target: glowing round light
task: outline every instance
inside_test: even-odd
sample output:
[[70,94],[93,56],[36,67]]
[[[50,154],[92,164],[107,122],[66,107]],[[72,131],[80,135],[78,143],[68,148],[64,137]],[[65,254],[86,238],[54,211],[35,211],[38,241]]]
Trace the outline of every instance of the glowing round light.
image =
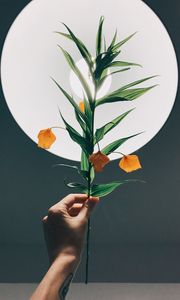
[[[87,64],[84,59],[80,59],[76,64],[79,69],[83,75],[90,88],[92,95],[94,95],[94,86],[91,75],[89,72],[89,69]],[[71,69],[70,76],[70,84],[73,92],[81,99],[83,99],[84,92],[80,81],[73,71]],[[100,89],[97,94],[97,98],[104,97],[102,96],[106,95],[110,88],[111,84],[111,80],[110,70],[108,70],[107,74],[108,76]]]
[[[132,39],[121,48],[119,60],[135,62],[141,64],[143,68],[134,67],[129,71],[113,75],[108,77],[98,96],[105,94],[125,84],[145,77],[157,74],[161,76],[141,85],[141,87],[157,84],[159,85],[135,101],[114,103],[98,107],[95,116],[96,121],[95,125],[96,129],[131,108],[136,108],[117,127],[107,134],[104,140],[99,143],[102,147],[115,140],[135,133],[144,131],[145,132],[123,144],[119,151],[126,153],[132,153],[146,144],[157,134],[167,120],[173,106],[176,95],[178,78],[177,61],[173,45],[165,27],[155,13],[142,0],[123,0],[115,1],[93,0],[89,1],[79,0],[34,0],[29,3],[16,18],[9,31],[3,48],[1,66],[2,87],[9,108],[16,121],[22,129],[33,141],[37,142],[37,135],[40,129],[57,125],[64,126],[63,122],[60,118],[57,106],[59,106],[64,116],[70,124],[80,132],[73,110],[68,101],[58,89],[50,78],[56,79],[69,93],[76,94],[75,101],[79,102],[82,97],[82,92],[79,85],[66,62],[64,57],[56,45],[59,44],[71,54],[87,77],[86,67],[78,50],[72,41],[54,33],[54,31],[66,31],[60,21],[66,23],[87,46],[91,54],[95,57],[95,42],[97,28],[100,16],[104,14],[105,20],[103,32],[108,45],[117,27],[119,41],[136,31],[138,32]],[[73,160],[80,160],[81,148],[70,139],[67,131],[54,129],[57,139],[49,151],[59,156]],[[111,155],[111,159],[116,159],[118,155]]]

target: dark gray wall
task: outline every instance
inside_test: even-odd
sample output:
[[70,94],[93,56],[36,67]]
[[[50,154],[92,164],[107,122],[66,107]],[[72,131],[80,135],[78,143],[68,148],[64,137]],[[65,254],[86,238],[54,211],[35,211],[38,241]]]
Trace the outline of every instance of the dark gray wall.
[[[93,216],[92,233],[92,253],[90,269],[90,280],[95,281],[140,282],[180,282],[180,174],[179,170],[180,162],[179,116],[180,106],[178,94],[176,103],[168,121],[158,135],[147,145],[138,152],[141,158],[144,168],[134,175],[126,176],[116,167],[117,161],[112,162],[101,176],[102,180],[116,179],[133,177],[145,179],[148,184],[139,184],[124,186],[111,196],[102,199]],[[52,164],[66,161],[38,148],[22,131],[15,122],[8,109],[1,90],[0,99],[0,231],[0,282],[33,282],[40,279],[48,264],[47,257],[42,234],[41,219],[49,207],[68,192],[63,183],[64,175],[70,178],[74,176],[70,171],[51,168]],[[180,15],[180,4],[178,0],[165,1],[161,0],[147,0],[146,2],[159,16],[166,26],[174,43],[177,54],[180,54],[180,40],[178,31]],[[29,1],[21,0],[12,1],[8,0],[0,1],[0,44],[2,48],[6,34],[14,19]],[[76,277],[76,281],[83,280],[84,275],[83,260]]]

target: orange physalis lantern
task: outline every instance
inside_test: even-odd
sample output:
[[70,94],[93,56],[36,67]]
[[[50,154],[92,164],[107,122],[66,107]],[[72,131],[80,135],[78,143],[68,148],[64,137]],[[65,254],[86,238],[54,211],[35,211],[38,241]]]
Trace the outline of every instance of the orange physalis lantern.
[[95,171],[98,172],[104,171],[103,170],[104,166],[109,163],[110,160],[107,155],[104,154],[100,151],[96,152],[98,153],[91,154],[89,158],[89,162],[91,162],[93,166]]
[[128,173],[139,169],[143,167],[141,165],[139,159],[137,155],[124,155],[122,159],[121,159],[119,163],[119,167],[124,170],[124,171]]
[[51,128],[47,128],[49,129],[44,129],[39,132],[38,137],[38,147],[45,149],[49,149],[54,142],[55,142],[56,138],[56,137],[52,131]]
[[83,112],[84,113],[85,112],[85,108],[84,101],[80,101],[82,102],[79,102],[79,107],[82,113]]

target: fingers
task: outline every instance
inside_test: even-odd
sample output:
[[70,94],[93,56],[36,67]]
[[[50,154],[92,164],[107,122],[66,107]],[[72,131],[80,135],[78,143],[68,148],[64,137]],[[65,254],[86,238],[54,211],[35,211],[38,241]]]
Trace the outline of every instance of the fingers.
[[82,205],[82,209],[80,211],[78,215],[78,217],[83,219],[91,217],[90,216],[90,215],[99,201],[99,198],[97,197],[90,197],[90,198],[86,200],[84,204]]
[[48,218],[47,214],[45,217],[44,216],[42,220],[44,224],[45,223],[46,223]]
[[51,207],[48,212],[48,216],[44,217],[43,222],[43,223],[47,223],[49,217],[57,216],[63,213],[64,214],[68,214],[73,217],[75,216],[79,216],[79,218],[88,218],[95,207],[99,200],[99,198],[97,197],[90,197],[88,200],[88,196],[85,194],[70,194],[64,198],[56,204]]
[[70,194],[64,198],[57,203],[51,207],[50,208],[48,212],[48,216],[58,215],[59,214],[63,212],[64,213],[68,213],[68,210],[76,203],[82,203],[86,201],[87,199],[87,195],[83,194]]
[[77,203],[75,203],[68,211],[69,215],[73,217],[77,216],[79,213],[81,209],[83,204]]
[[56,204],[56,205],[60,206],[58,205],[62,206],[62,205],[67,207],[68,209],[73,206],[74,203],[82,203],[87,200],[87,195],[85,194],[70,194],[64,198]]

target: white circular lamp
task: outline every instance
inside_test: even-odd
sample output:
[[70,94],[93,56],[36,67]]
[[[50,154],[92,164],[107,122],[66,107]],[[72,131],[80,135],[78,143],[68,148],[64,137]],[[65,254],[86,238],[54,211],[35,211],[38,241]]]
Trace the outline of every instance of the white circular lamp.
[[[55,78],[67,91],[74,94],[77,102],[81,101],[82,92],[77,79],[68,66],[63,56],[56,45],[60,44],[71,53],[81,70],[88,76],[86,67],[73,43],[53,32],[65,30],[60,21],[65,22],[86,44],[93,56],[95,49],[95,37],[100,15],[105,15],[104,32],[109,42],[116,28],[118,32],[118,39],[122,39],[134,32],[139,31],[131,40],[122,47],[121,60],[130,61],[141,64],[143,68],[133,67],[130,71],[111,76],[109,76],[99,92],[99,98],[111,90],[133,81],[156,74],[161,75],[146,83],[141,84],[142,87],[147,85],[160,84],[137,100],[101,106],[97,108],[96,117],[96,128],[100,127],[117,116],[131,108],[137,108],[100,142],[102,147],[116,139],[144,131],[144,133],[128,141],[121,146],[121,153],[132,153],[146,144],[157,134],[169,116],[175,100],[178,80],[178,73],[176,55],[170,38],[163,24],[151,9],[140,0],[98,1],[42,0],[34,0],[21,12],[12,25],[6,38],[2,54],[1,67],[2,84],[4,93],[9,109],[22,130],[33,140],[37,143],[37,135],[40,129],[55,126],[64,126],[57,108],[57,104],[65,117],[73,127],[79,129],[72,108],[49,77]],[[48,151],[65,158],[80,161],[81,148],[71,140],[67,132],[56,129],[57,142]],[[116,159],[117,155],[111,153],[111,159]]]

